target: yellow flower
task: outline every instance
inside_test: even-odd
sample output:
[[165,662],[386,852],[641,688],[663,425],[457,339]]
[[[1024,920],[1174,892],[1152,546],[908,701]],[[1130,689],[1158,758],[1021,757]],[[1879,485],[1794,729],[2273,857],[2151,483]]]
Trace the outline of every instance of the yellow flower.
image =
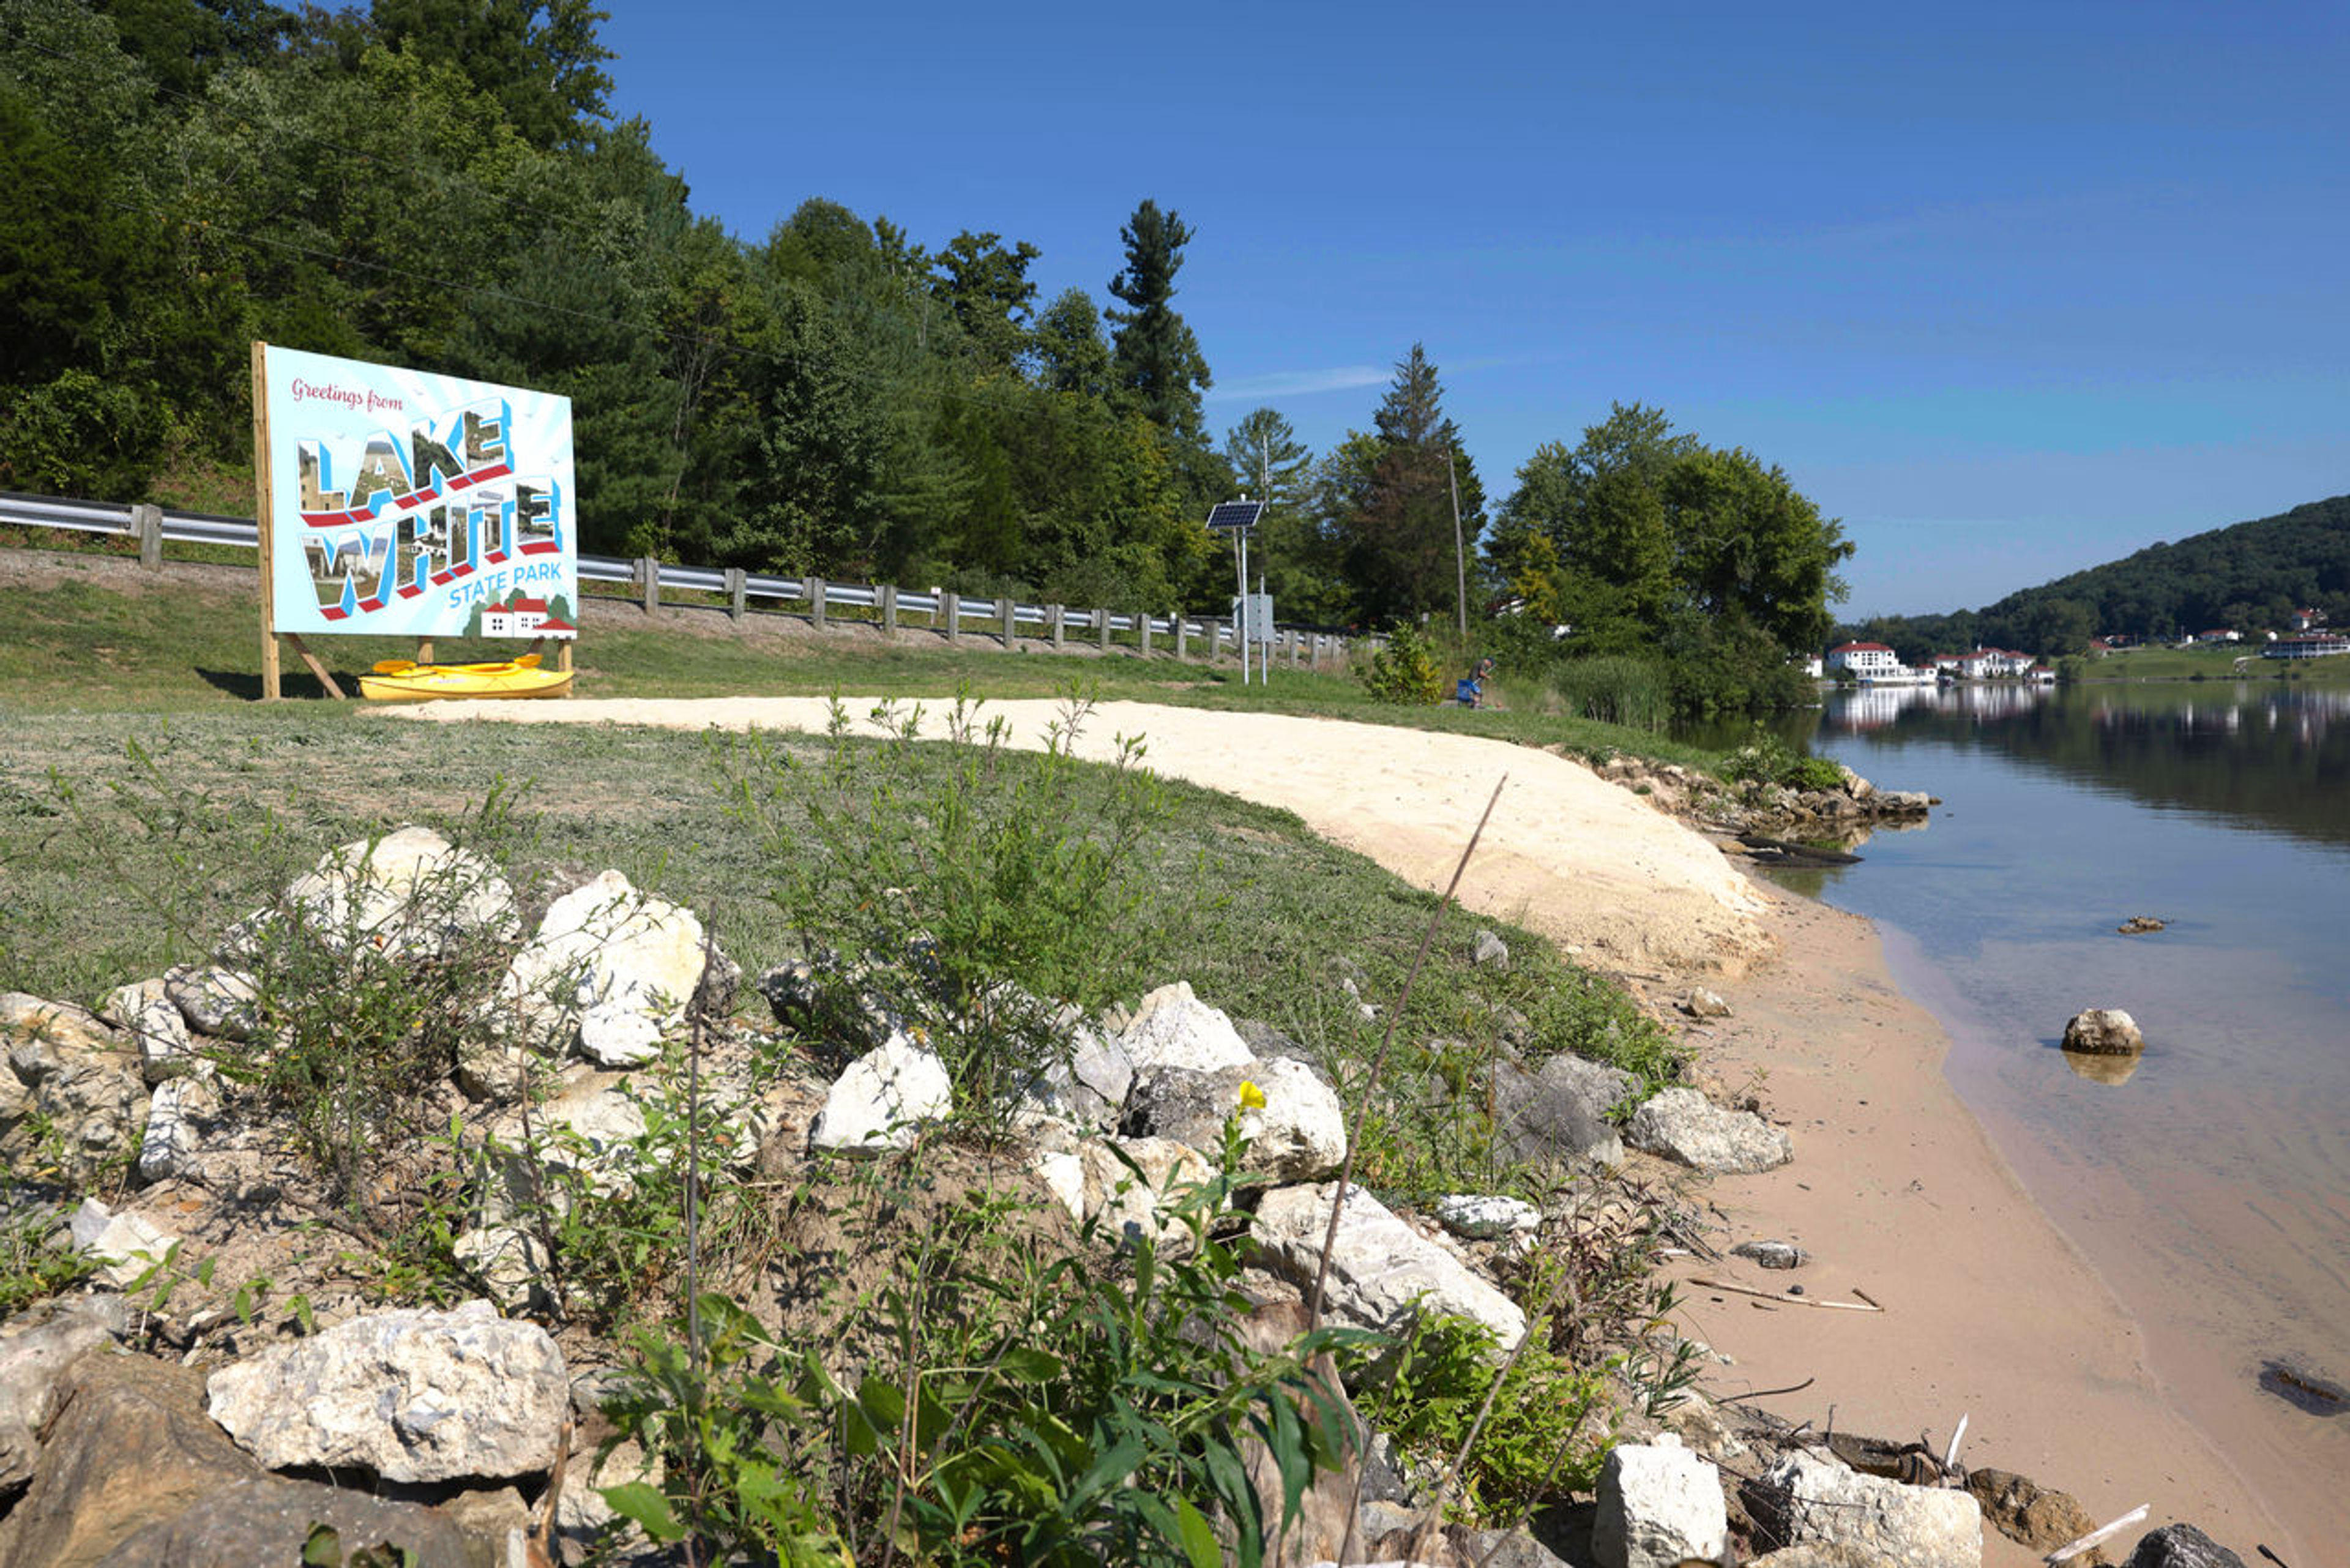
[[1266,1106],[1266,1098],[1262,1089],[1254,1082],[1245,1080],[1241,1083],[1239,1093],[1239,1105],[1243,1109],[1261,1109]]

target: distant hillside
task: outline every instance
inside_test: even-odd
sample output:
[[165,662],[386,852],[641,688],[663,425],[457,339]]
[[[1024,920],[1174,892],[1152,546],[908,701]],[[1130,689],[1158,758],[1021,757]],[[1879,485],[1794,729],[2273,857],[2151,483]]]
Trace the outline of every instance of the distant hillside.
[[2091,636],[2124,634],[2136,638],[2168,638],[2221,627],[2251,632],[2283,627],[2295,607],[2315,607],[2336,628],[2350,627],[2350,495],[2342,495],[2138,551],[2128,556],[2009,595],[1987,607],[1938,616],[1881,618],[1840,628],[1838,634],[1887,642],[1908,661],[1981,644],[2013,647],[2048,657],[2079,650]]

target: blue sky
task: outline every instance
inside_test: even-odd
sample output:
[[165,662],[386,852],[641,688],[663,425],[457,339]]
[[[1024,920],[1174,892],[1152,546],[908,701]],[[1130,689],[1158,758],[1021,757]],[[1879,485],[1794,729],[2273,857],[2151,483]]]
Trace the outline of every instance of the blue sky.
[[1489,493],[1498,501],[1537,444],[1575,441],[1617,400],[1661,405],[1680,427],[1778,463],[1858,543],[1847,613],[1954,609],[2139,547],[2350,489],[2350,6],[2127,5],[1902,6],[894,5],[789,7],[703,0],[607,0],[616,110],[646,118],[701,211],[756,239],[812,195],[893,220],[935,248],[966,227],[1037,244],[1040,298],[1076,285],[1106,304],[1123,222],[1149,196],[1194,229],[1176,297],[1211,365],[1211,430],[1270,403],[1319,452],[1367,424],[1395,361],[1424,342]]

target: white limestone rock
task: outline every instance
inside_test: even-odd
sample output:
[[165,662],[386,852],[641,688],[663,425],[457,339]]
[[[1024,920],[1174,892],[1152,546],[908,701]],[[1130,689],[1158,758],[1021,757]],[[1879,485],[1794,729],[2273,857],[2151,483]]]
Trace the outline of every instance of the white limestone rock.
[[115,1211],[98,1199],[86,1199],[69,1221],[69,1232],[76,1250],[98,1262],[96,1278],[116,1290],[127,1290],[170,1257],[179,1241],[134,1211]]
[[1983,1551],[1981,1508],[1974,1497],[1962,1490],[1912,1486],[1857,1472],[1836,1460],[1806,1450],[1786,1455],[1762,1476],[1743,1483],[1740,1493],[1749,1513],[1771,1538],[1794,1545],[1838,1545],[1856,1548],[1872,1561],[1915,1568],[1980,1568]]
[[150,1097],[137,1168],[140,1181],[151,1184],[184,1174],[194,1161],[205,1127],[218,1119],[221,1106],[215,1078],[209,1064],[203,1064],[195,1074],[170,1078],[155,1086]]
[[1336,1174],[1347,1156],[1346,1114],[1336,1092],[1303,1062],[1283,1058],[1204,1072],[1164,1064],[1145,1069],[1136,1077],[1123,1129],[1131,1135],[1172,1138],[1196,1147],[1218,1147],[1227,1118],[1237,1116],[1241,1136],[1250,1142],[1242,1168],[1286,1182],[1322,1179]]
[[504,940],[516,933],[518,919],[513,890],[489,860],[456,847],[431,828],[409,825],[378,839],[357,839],[326,852],[312,870],[288,886],[285,902],[300,922],[335,951],[370,950],[394,960],[438,958],[477,936]]
[[[1514,1346],[1526,1332],[1525,1317],[1513,1302],[1455,1257],[1412,1229],[1366,1191],[1349,1189],[1331,1259],[1328,1303],[1334,1316],[1358,1326],[1388,1332],[1405,1329],[1422,1310],[1431,1309],[1473,1319],[1492,1330],[1503,1352]],[[1336,1182],[1279,1189],[1265,1195],[1259,1207],[1253,1230],[1255,1250],[1265,1266],[1304,1288],[1313,1284],[1337,1189]]]
[[1147,1237],[1156,1241],[1164,1256],[1181,1257],[1193,1249],[1191,1229],[1167,1210],[1183,1188],[1208,1180],[1215,1172],[1200,1151],[1177,1140],[1156,1137],[1133,1137],[1110,1140],[1089,1140],[1077,1150],[1083,1175],[1083,1219],[1096,1220],[1102,1234],[1128,1246]]
[[1717,1468],[1668,1436],[1653,1445],[1625,1444],[1612,1450],[1599,1477],[1591,1551],[1602,1568],[1677,1568],[1687,1560],[1721,1561],[1729,1540],[1726,1507]]
[[608,1068],[640,1065],[657,1056],[660,1039],[679,1026],[707,967],[702,926],[692,911],[640,892],[618,870],[608,870],[553,903],[534,936],[506,970],[486,1023],[496,1028],[518,1022],[523,1043],[542,1054],[558,1055],[575,1047]]
[[1253,1064],[1254,1057],[1228,1015],[1199,1000],[1185,981],[1152,991],[1142,999],[1120,1038],[1135,1071],[1160,1065],[1186,1067],[1205,1072]]
[[900,1033],[850,1064],[830,1088],[824,1106],[809,1127],[809,1140],[812,1150],[853,1153],[888,1151],[911,1147],[922,1125],[945,1118],[953,1111],[952,1086],[941,1058]]
[[264,1350],[213,1374],[207,1384],[210,1413],[235,1441],[269,1468],[359,1469],[400,1483],[513,1478],[545,1470],[552,1462],[569,1401],[562,1355],[546,1332],[534,1324],[504,1319],[484,1300],[449,1311],[400,1310],[355,1317],[307,1339]]
[[1430,1207],[1436,1218],[1451,1234],[1471,1240],[1494,1240],[1513,1233],[1531,1231],[1540,1227],[1543,1213],[1537,1207],[1523,1200],[1499,1195],[1450,1195],[1437,1199]]

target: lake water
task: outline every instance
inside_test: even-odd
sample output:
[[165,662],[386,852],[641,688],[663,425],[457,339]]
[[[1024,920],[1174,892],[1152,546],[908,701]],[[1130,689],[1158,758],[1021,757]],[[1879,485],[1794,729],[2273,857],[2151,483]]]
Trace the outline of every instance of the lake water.
[[[2303,1557],[2272,1542],[2294,1567],[2345,1561],[2350,1536],[2350,687],[2263,681],[1867,690],[1836,695],[1789,732],[1886,787],[1926,789],[1944,800],[1920,829],[1877,835],[1859,849],[1866,860],[1796,884],[1879,925],[1899,983],[1943,1021],[1954,1040],[1947,1074],[2026,1187],[2145,1327],[2152,1367],[2186,1416],[2211,1437],[2299,1542]],[[2090,1005],[2126,1008],[2146,1031],[2148,1051],[2118,1082],[2082,1075],[2056,1045],[2067,1017]],[[2158,934],[2123,937],[2114,928],[2141,913],[2169,922]],[[1996,1311],[2000,1261],[1984,1259],[1986,1310]],[[2191,1517],[2193,1500],[2147,1499]]]

